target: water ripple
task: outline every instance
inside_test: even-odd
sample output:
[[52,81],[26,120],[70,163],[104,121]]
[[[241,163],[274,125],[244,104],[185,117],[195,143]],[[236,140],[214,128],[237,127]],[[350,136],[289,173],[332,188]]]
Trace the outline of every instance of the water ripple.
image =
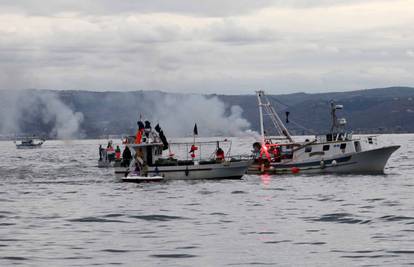
[[153,254],[149,256],[152,256],[150,257],[163,258],[172,258],[176,259],[183,258],[190,258],[197,257],[197,255],[187,254]]
[[180,220],[189,219],[182,217],[176,216],[160,215],[155,214],[151,215],[131,215],[127,217],[132,218],[139,219],[149,221],[167,221],[176,220]]

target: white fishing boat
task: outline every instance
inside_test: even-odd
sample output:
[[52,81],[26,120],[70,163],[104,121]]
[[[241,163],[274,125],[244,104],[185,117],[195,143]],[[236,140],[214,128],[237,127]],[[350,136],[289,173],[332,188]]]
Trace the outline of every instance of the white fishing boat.
[[[157,125],[154,132],[146,122],[145,133],[145,137],[132,136],[125,139],[124,145],[131,151],[132,159],[115,163],[114,167],[116,176],[126,182],[173,180],[215,179],[240,179],[246,172],[249,166],[252,162],[250,158],[243,158],[230,155],[230,149],[225,153],[219,145],[231,141],[226,140],[210,142],[201,142],[179,143],[169,144],[161,128]],[[163,151],[171,147],[170,145],[184,147],[186,157],[182,158],[175,157],[171,152],[167,156],[163,156]],[[207,158],[202,158],[200,152],[201,146],[214,144],[216,146],[215,151]]]
[[38,138],[32,137],[27,137],[23,138],[17,139],[13,142],[16,144],[16,148],[19,149],[31,149],[40,148],[45,141],[46,140]]
[[[286,173],[374,173],[383,173],[386,164],[391,154],[401,146],[397,145],[379,145],[377,141],[377,136],[363,136],[355,137],[350,133],[345,131],[346,119],[337,117],[337,111],[343,109],[343,105],[338,105],[331,100],[331,111],[332,123],[331,130],[328,134],[322,135],[317,135],[313,138],[302,142],[295,141],[269,101],[263,91],[258,91],[257,95],[260,117],[261,136],[262,140],[254,145],[255,160],[249,168],[248,173],[267,173],[271,174]],[[269,116],[272,125],[280,135],[276,137],[270,137],[265,135],[264,116]]]

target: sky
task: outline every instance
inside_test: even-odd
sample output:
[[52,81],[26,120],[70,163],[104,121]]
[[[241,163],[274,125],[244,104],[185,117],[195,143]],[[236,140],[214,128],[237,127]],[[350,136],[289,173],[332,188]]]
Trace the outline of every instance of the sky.
[[414,86],[414,0],[249,0],[153,0],[149,1],[123,0],[0,0],[0,89],[20,89],[35,88],[39,89],[113,91],[138,90],[160,90],[168,92],[237,94],[252,93],[259,89],[274,93],[345,91],[392,86]]

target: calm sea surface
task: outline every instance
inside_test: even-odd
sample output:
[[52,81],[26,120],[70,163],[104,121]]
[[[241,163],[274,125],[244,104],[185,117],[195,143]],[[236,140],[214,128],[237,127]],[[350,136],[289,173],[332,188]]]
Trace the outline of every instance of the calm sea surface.
[[[111,169],[97,169],[97,161],[99,140],[87,140],[67,142],[48,141],[39,150],[16,150],[12,142],[0,142],[0,266],[18,265],[29,266],[89,266],[93,265],[160,266],[399,266],[414,264],[414,135],[387,135],[380,138],[381,143],[401,144],[402,148],[393,155],[386,168],[386,175],[375,176],[361,175],[340,176],[330,175],[305,176],[301,175],[265,176],[246,175],[242,180],[218,181],[175,181],[164,183],[134,184],[122,183],[116,180]],[[233,139],[233,153],[250,152],[250,141]]]

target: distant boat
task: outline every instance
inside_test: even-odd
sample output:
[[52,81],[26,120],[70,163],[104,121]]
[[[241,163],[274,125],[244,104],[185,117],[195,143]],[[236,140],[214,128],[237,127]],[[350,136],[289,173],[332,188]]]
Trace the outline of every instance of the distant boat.
[[[295,141],[269,101],[263,91],[257,91],[257,95],[260,117],[261,137],[262,141],[253,144],[255,156],[254,162],[249,168],[248,173],[255,174],[266,173],[270,174],[291,173],[383,173],[386,164],[391,154],[401,146],[397,145],[388,145],[384,146],[378,145],[376,136],[367,136],[355,137],[344,129],[347,122],[345,118],[337,118],[337,110],[343,109],[343,106],[331,101],[331,110],[332,124],[330,133],[322,135],[316,135],[314,139],[307,140],[304,142],[299,142]],[[279,135],[278,137],[272,137],[265,135],[264,122],[264,116],[268,116]]]
[[24,137],[26,138],[21,138],[17,140],[14,141],[15,144],[17,149],[31,149],[40,148],[45,141],[45,139],[43,139],[32,137]]

